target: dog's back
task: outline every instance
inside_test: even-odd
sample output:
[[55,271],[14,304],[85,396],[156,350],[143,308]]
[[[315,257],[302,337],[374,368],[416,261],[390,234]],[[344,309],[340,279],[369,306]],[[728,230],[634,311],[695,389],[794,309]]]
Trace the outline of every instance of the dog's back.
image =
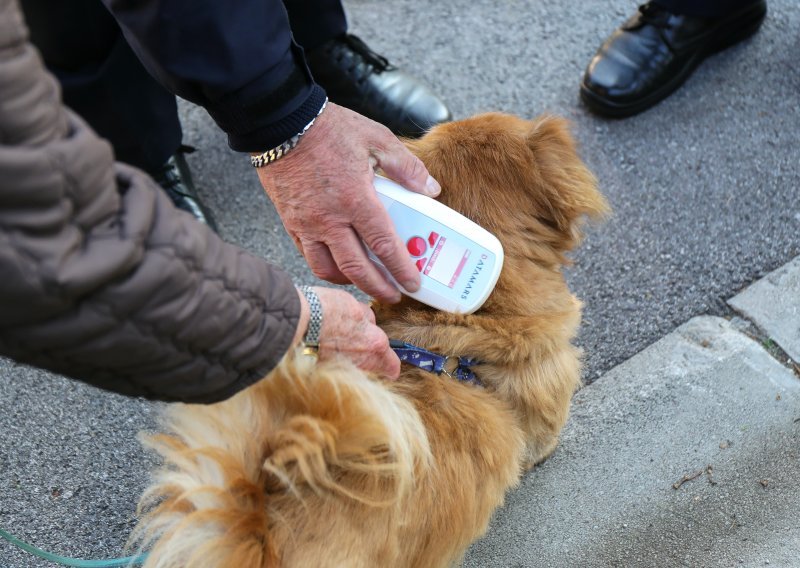
[[292,354],[264,381],[227,401],[211,406],[176,405],[169,410],[167,429],[172,433],[146,437],[145,444],[158,452],[166,463],[142,501],[147,512],[139,528],[144,545],[154,544],[146,567],[184,566],[443,566],[457,560],[476,535],[484,532],[491,513],[502,501],[505,490],[518,479],[523,438],[510,411],[479,388],[467,388],[439,377],[413,371],[389,386],[373,380],[346,362],[314,365],[300,354]]

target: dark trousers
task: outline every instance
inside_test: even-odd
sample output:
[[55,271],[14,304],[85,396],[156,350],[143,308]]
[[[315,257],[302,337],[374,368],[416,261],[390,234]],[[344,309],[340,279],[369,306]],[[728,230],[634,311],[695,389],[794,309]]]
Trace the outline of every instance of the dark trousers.
[[[22,5],[33,43],[41,52],[46,65],[61,83],[64,103],[88,122],[97,133],[111,142],[117,159],[151,172],[162,166],[181,144],[182,134],[175,97],[150,76],[126,42],[115,20],[99,0],[22,0]],[[347,27],[344,11],[340,0],[284,0],[295,40],[307,49],[311,49],[345,32]]]
[[722,17],[732,12],[749,4],[753,4],[756,0],[655,0],[657,4],[665,8],[672,13],[711,18]]

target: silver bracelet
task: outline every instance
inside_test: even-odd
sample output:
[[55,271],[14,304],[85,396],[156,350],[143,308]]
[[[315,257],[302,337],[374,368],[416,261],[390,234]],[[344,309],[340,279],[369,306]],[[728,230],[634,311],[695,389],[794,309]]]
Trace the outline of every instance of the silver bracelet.
[[326,107],[329,99],[326,97],[318,113],[303,129],[303,130],[278,146],[260,154],[250,157],[251,164],[255,167],[263,167],[279,159],[297,146],[301,138],[314,123]]
[[307,300],[310,307],[310,317],[307,331],[303,339],[303,353],[309,355],[316,355],[318,351],[323,316],[321,303],[317,294],[310,286],[301,286],[300,290]]

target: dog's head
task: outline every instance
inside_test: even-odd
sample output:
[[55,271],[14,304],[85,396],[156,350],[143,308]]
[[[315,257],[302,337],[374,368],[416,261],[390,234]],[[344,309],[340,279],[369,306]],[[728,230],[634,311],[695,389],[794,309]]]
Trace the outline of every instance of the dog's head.
[[[528,120],[501,113],[489,113],[435,127],[421,139],[406,142],[411,151],[421,158],[430,172],[442,185],[440,201],[463,214],[497,236],[505,250],[504,268],[494,291],[480,313],[530,313],[535,303],[545,302],[551,292],[566,292],[566,286],[560,275],[560,266],[569,262],[565,255],[581,241],[583,219],[600,217],[609,211],[607,203],[596,187],[596,180],[580,159],[566,121],[550,115]],[[405,299],[399,308],[416,304]],[[556,278],[543,278],[542,269]]]
[[581,239],[580,228],[584,217],[598,217],[608,211],[608,206],[596,187],[596,180],[577,155],[575,145],[565,120],[550,116],[541,117],[530,121],[500,113],[491,113],[434,127],[423,139],[408,142],[409,147],[426,165],[430,172],[442,185],[440,201],[465,215],[497,236],[505,247],[507,258],[526,257],[542,263],[565,262],[564,253],[575,247]]

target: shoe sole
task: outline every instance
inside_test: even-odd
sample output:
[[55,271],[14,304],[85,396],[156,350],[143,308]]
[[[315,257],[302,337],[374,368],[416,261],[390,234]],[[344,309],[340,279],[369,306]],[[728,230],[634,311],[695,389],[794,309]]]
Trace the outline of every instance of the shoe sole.
[[750,7],[734,17],[732,23],[737,19],[751,18],[755,16],[756,20],[749,21],[741,28],[717,41],[711,40],[706,47],[697,51],[686,63],[672,79],[642,99],[628,103],[617,103],[591,92],[583,83],[580,88],[580,96],[584,103],[595,113],[612,118],[623,118],[635,115],[648,109],[667,97],[680,87],[706,58],[746,39],[756,33],[764,21],[767,12],[766,4],[760,4],[757,11]]

